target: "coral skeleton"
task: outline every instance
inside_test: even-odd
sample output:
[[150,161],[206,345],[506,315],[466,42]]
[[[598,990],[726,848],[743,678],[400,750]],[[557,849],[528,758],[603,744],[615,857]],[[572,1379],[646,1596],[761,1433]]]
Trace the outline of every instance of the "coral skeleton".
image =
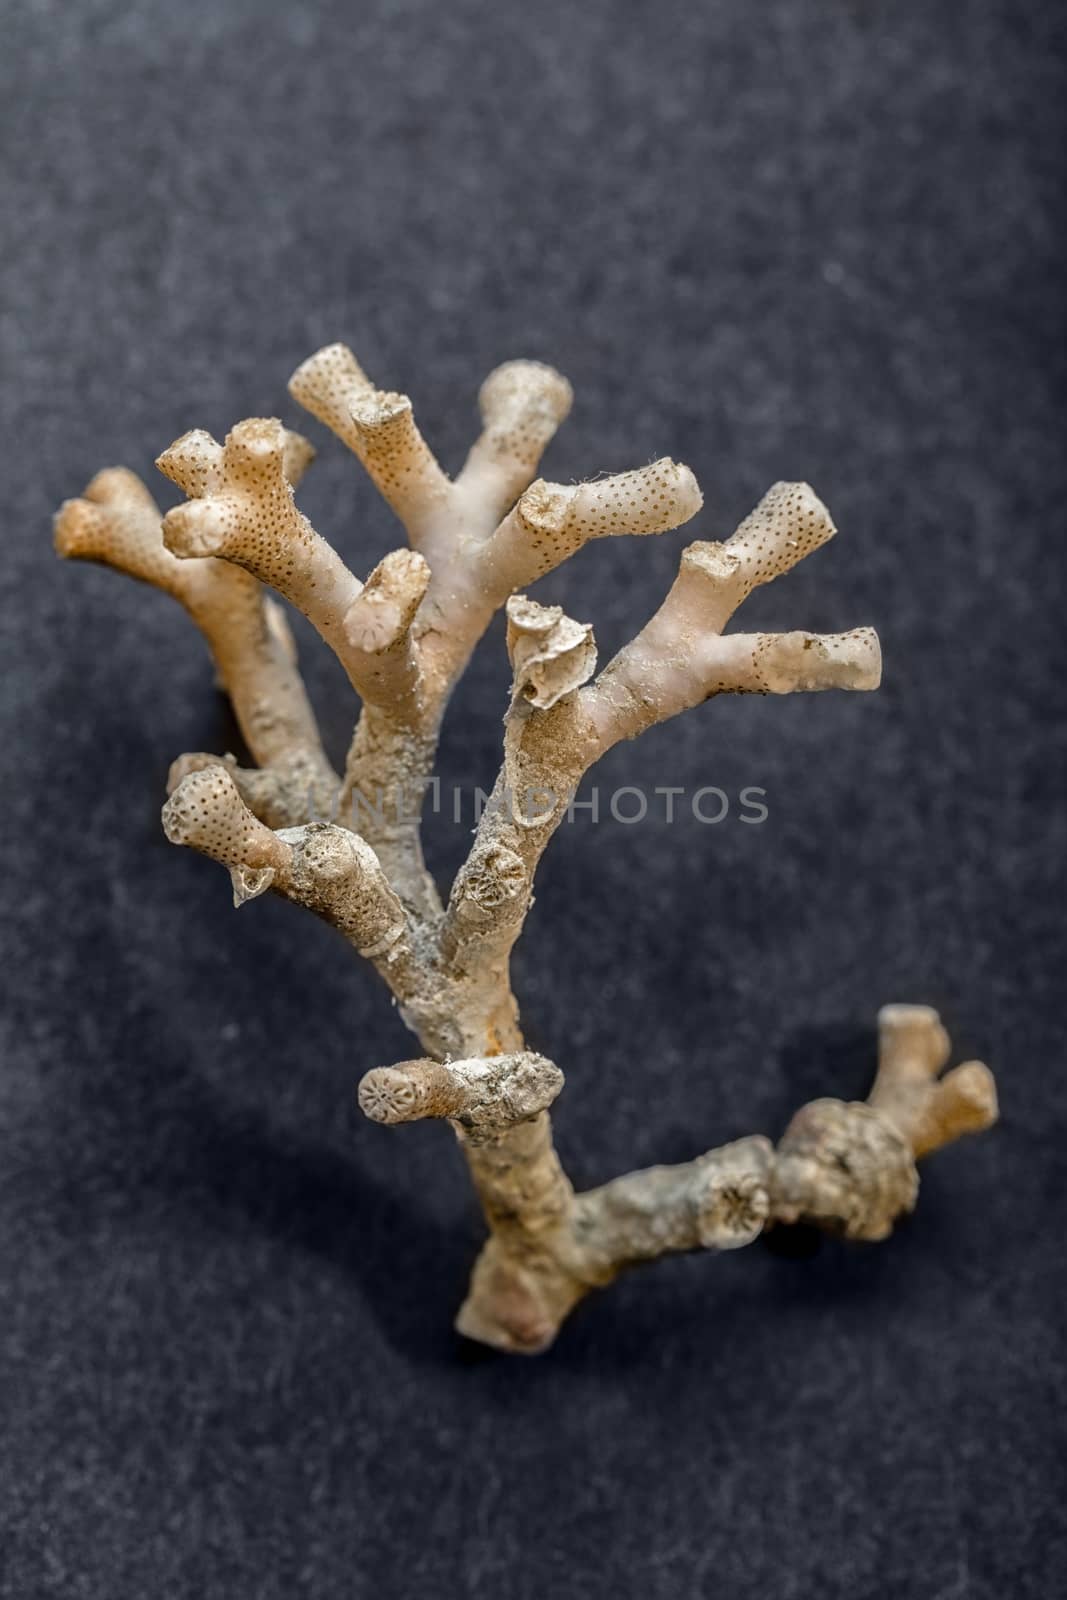
[[[551,367],[520,359],[497,368],[480,389],[482,429],[457,477],[450,480],[421,436],[408,397],[376,388],[345,345],[331,345],[306,360],[289,383],[292,396],[351,449],[403,525],[408,539],[361,581],[299,511],[295,494],[315,450],[274,418],[241,421],[221,444],[201,430],[184,434],[156,462],[188,498],[165,515],[131,471],[104,470],[55,519],[60,554],[105,563],[174,595],[203,632],[253,764],[198,752],[173,764],[162,820],[167,836],[228,868],[237,906],[269,890],[304,906],[332,925],[382,976],[425,1055],[366,1072],[358,1089],[362,1112],[381,1125],[437,1117],[452,1125],[489,1227],[456,1326],[468,1337],[514,1353],[545,1350],[576,1303],[629,1266],[673,1252],[741,1247],[775,1224],[803,1221],[852,1240],[882,1240],[917,1201],[916,1160],[997,1119],[996,1090],[988,1067],[971,1061],[942,1075],[950,1045],[935,1011],[917,1004],[882,1008],[878,1072],[866,1103],[821,1099],[799,1110],[776,1147],[762,1135],[744,1138],[686,1163],[631,1173],[586,1193],[574,1193],[553,1146],[550,1110],[564,1083],[558,1066],[526,1049],[508,969],[531,902],[537,864],[590,767],[615,744],[719,695],[878,687],[880,644],[870,627],[833,635],[725,632],[745,597],[827,543],[837,532],[827,510],[806,483],[777,483],[728,540],[689,543],[670,591],[642,630],[598,673],[593,629],[523,591],[594,538],[662,534],[691,520],[703,502],[692,472],[670,459],[572,486],[534,478],[543,451],[571,407],[571,385]],[[448,698],[492,617],[504,609],[512,677],[498,779],[446,900],[423,863],[419,820]],[[269,590],[303,613],[337,657],[362,704],[343,773],[325,755],[283,610]]]

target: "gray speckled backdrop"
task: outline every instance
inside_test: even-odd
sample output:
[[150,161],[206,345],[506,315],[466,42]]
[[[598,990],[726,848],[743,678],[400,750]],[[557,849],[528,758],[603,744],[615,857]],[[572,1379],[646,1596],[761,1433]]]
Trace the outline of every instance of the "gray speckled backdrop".
[[[1053,1432],[1062,1403],[1063,888],[1063,318],[1057,249],[1065,26],[1059,6],[866,0],[507,3],[9,3],[3,6],[3,656],[3,1003],[0,1138],[2,1594],[15,1597],[286,1597],[791,1597],[1048,1598],[1067,1555]],[[232,912],[223,874],[164,843],[157,816],[167,764],[177,752],[235,744],[200,645],[172,604],[104,571],[54,565],[48,517],[104,463],[141,470],[179,432],[273,410],[301,426],[284,381],[300,358],[339,337],[384,384],[408,390],[446,465],[463,459],[483,373],[518,353],[556,362],[574,381],[578,402],[545,467],[565,480],[671,453],[693,465],[707,492],[700,533],[727,533],[774,478],[806,476],[833,508],[841,538],[745,609],[754,626],[879,627],[888,664],[881,694],[716,703],[612,755],[599,782],[767,788],[767,824],[565,827],[547,857],[516,973],[533,1039],[566,1069],[558,1142],[579,1183],[782,1124],[807,1096],[865,1090],[878,1004],[895,997],[940,1005],[960,1055],[986,1056],[1002,1079],[1001,1130],[941,1156],[925,1174],[920,1214],[885,1247],[789,1259],[765,1249],[660,1264],[583,1307],[549,1357],[525,1364],[465,1349],[449,1329],[480,1227],[445,1129],[376,1130],[355,1113],[358,1075],[410,1050],[383,994],[328,931],[279,902]],[[668,585],[685,534],[592,547],[541,589],[595,624],[605,653],[632,635]],[[397,537],[356,465],[311,422],[321,453],[302,504],[360,571]],[[507,666],[494,629],[447,724],[444,783],[486,783],[495,769]],[[353,714],[339,672],[302,630],[303,657],[332,750],[342,752]],[[454,868],[468,836],[442,818],[430,830],[434,865]]]

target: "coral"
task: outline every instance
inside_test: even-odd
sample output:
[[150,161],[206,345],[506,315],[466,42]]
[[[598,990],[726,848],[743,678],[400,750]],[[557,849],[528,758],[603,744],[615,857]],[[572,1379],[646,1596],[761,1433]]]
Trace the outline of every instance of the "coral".
[[[447,1119],[459,1140],[490,1231],[456,1324],[465,1335],[512,1352],[544,1350],[576,1302],[629,1266],[676,1251],[737,1248],[773,1225],[802,1220],[854,1240],[882,1240],[917,1200],[916,1160],[997,1118],[993,1075],[976,1061],[939,1076],[950,1047],[935,1012],[918,1005],[882,1009],[878,1074],[866,1104],[820,1099],[799,1110],[777,1146],[756,1135],[679,1165],[632,1173],[576,1195],[553,1148],[549,1108],[564,1084],[557,1066],[525,1049],[509,971],[541,856],[589,768],[613,745],[720,694],[877,688],[881,650],[871,628],[835,635],[725,633],[726,624],[752,589],[781,575],[836,534],[828,512],[807,484],[777,483],[726,542],[695,541],[683,551],[676,580],[647,625],[597,674],[593,628],[519,592],[595,538],[663,533],[692,519],[702,502],[693,473],[670,460],[572,486],[533,480],[542,452],[572,404],[567,380],[537,361],[511,361],[490,375],[479,394],[483,429],[454,481],[444,473],[419,432],[408,397],[377,389],[344,345],[314,354],[291,378],[291,394],[354,452],[405,527],[410,546],[392,551],[362,583],[297,508],[294,491],[315,452],[274,418],[240,422],[221,445],[203,431],[184,434],[156,463],[188,498],[164,517],[132,472],[103,471],[55,519],[60,554],[107,563],[174,595],[203,632],[255,766],[200,752],[177,759],[162,820],[168,837],[226,866],[238,905],[271,889],[318,914],[377,968],[427,1056],[366,1073],[358,1101],[372,1122]],[[505,608],[512,680],[498,781],[446,902],[423,863],[419,819],[448,697],[491,619]],[[343,774],[334,771],[324,753],[283,614],[268,587],[303,613],[334,652],[362,703]]]

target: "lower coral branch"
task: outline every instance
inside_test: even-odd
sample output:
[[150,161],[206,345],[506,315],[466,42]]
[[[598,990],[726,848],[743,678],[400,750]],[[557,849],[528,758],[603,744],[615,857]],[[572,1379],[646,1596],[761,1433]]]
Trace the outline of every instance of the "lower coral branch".
[[998,1114],[993,1076],[982,1063],[970,1062],[940,1078],[949,1045],[936,1013],[927,1007],[891,1006],[880,1012],[879,1071],[868,1103],[816,1100],[798,1111],[776,1148],[761,1135],[742,1139],[683,1164],[630,1173],[592,1191],[576,1195],[555,1153],[547,1107],[563,1081],[550,1062],[527,1053],[457,1063],[414,1062],[369,1073],[361,1084],[360,1103],[374,1120],[396,1122],[426,1116],[449,1117],[457,1130],[490,1230],[455,1325],[465,1336],[509,1352],[536,1354],[551,1345],[567,1315],[589,1291],[606,1286],[627,1267],[681,1251],[731,1249],[750,1243],[771,1224],[804,1221],[851,1240],[881,1241],[915,1204],[920,1184],[914,1161],[962,1135],[992,1125]]
[[[566,1316],[589,1291],[609,1285],[624,1269],[671,1253],[737,1248],[753,1241],[771,1217],[771,1142],[759,1136],[744,1139],[681,1165],[657,1167],[625,1175],[597,1189],[575,1196],[558,1163],[545,1125],[520,1139],[501,1140],[491,1151],[466,1149],[475,1185],[485,1206],[489,1174],[495,1191],[493,1209],[486,1205],[492,1234],[475,1265],[467,1297],[455,1323],[464,1336],[512,1353],[538,1354],[553,1342]],[[530,1144],[536,1149],[533,1184],[524,1157]]]
[[265,768],[242,768],[232,755],[220,756],[202,752],[191,752],[182,755],[171,764],[167,781],[167,794],[172,794],[190,773],[220,767],[228,773],[243,801],[255,817],[273,829],[288,828],[330,816],[337,807],[339,785],[336,775],[311,761],[300,751]]

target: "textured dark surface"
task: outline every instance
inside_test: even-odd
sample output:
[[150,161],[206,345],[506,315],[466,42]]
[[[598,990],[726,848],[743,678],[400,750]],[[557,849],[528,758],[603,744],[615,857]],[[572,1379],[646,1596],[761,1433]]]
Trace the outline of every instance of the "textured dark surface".
[[[49,3],[4,6],[3,377],[3,1063],[0,1085],[4,1596],[495,1597],[1049,1597],[1067,1558],[1055,1432],[1063,1405],[1063,1056],[1063,323],[1056,251],[1063,10],[1004,3],[433,4]],[[449,1330],[480,1228],[445,1129],[374,1129],[354,1109],[358,1075],[411,1049],[383,994],[329,932],[280,902],[231,911],[223,873],[165,845],[157,811],[172,756],[235,743],[199,644],[172,604],[106,572],[53,564],[48,517],[103,464],[143,471],[176,434],[274,410],[303,426],[283,387],[298,360],[333,338],[348,339],[380,382],[407,390],[448,466],[462,460],[483,373],[515,353],[552,360],[575,381],[577,408],[546,463],[563,480],[672,453],[693,465],[707,492],[700,533],[727,533],[774,478],[806,476],[832,506],[842,537],[745,609],[748,624],[829,629],[876,623],[888,662],[882,693],[713,704],[613,755],[599,782],[767,788],[767,824],[574,825],[552,845],[516,971],[532,1039],[567,1071],[558,1142],[579,1184],[759,1130],[776,1132],[806,1097],[866,1090],[878,1004],[897,998],[940,1005],[958,1048],[996,1066],[1005,1115],[997,1133],[946,1152],[925,1171],[919,1214],[888,1245],[791,1259],[764,1248],[658,1265],[583,1307],[547,1358],[522,1363],[464,1348]],[[668,585],[684,535],[591,548],[541,590],[595,621],[604,653],[632,634]],[[397,538],[356,464],[309,422],[322,453],[302,503],[361,572]],[[445,786],[491,778],[507,669],[495,630],[447,726]],[[302,633],[307,674],[337,754],[352,716],[338,671]],[[442,872],[458,861],[467,833],[439,818],[431,847]]]

